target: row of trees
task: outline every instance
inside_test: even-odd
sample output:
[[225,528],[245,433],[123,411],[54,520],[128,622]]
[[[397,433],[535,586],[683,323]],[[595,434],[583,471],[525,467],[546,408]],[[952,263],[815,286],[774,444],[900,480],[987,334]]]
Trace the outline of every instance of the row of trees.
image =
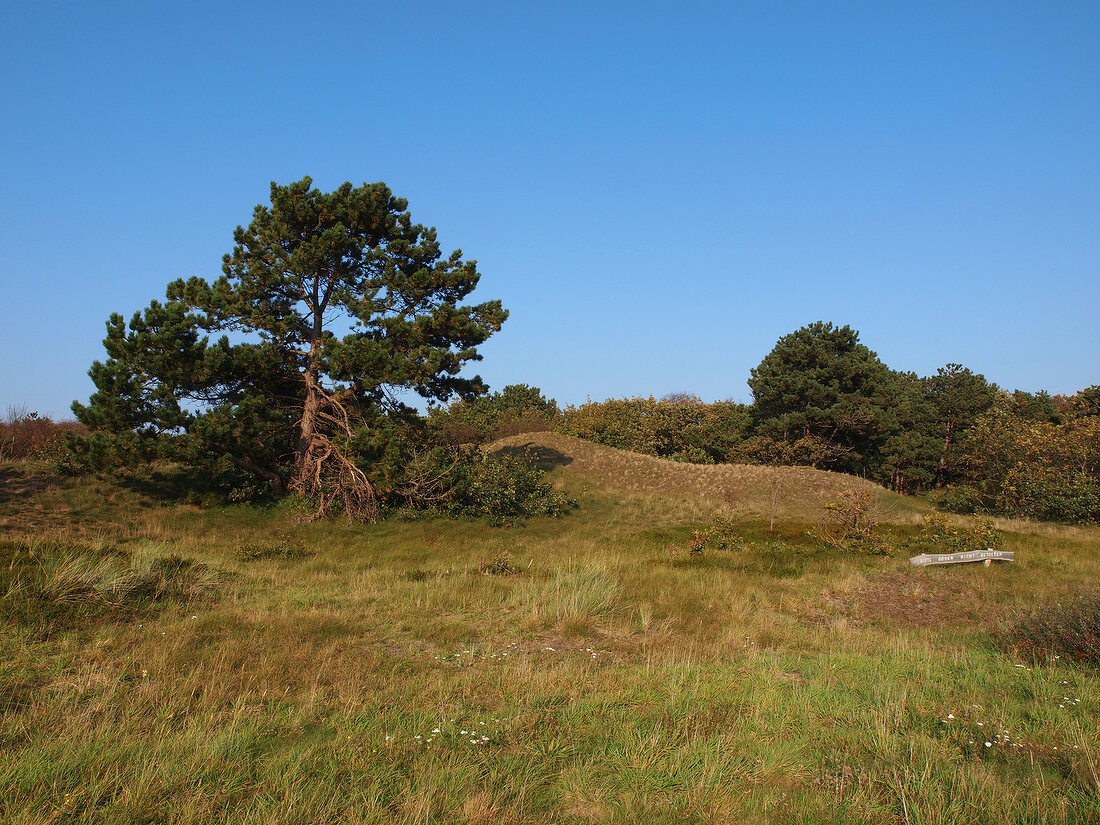
[[[467,448],[494,436],[550,428],[618,447],[683,461],[804,464],[875,478],[902,492],[951,488],[957,504],[1084,520],[1097,518],[1097,387],[1071,399],[1004,393],[971,370],[951,363],[928,378],[890,370],[851,328],[818,322],[783,337],[750,375],[754,404],[706,403],[693,396],[614,400],[560,409],[536,388],[518,384],[489,395],[482,379],[461,374],[508,316],[498,300],[463,304],[480,281],[476,266],[458,250],[443,256],[434,230],[413,222],[404,201],[379,182],[322,193],[307,178],[285,187],[271,183],[270,205],[258,205],[248,226],[238,228],[217,280],[194,277],[169,284],[164,299],[131,316],[112,315],[107,324],[106,359],[89,370],[97,389],[87,404],[72,405],[87,433],[69,435],[71,464],[102,469],[167,458],[243,495],[298,496],[311,502],[318,517],[336,511],[371,520],[386,506],[454,506],[508,498],[491,489],[533,489],[514,460],[487,471],[479,454]],[[426,418],[401,399],[413,392],[432,406]]]
[[1072,397],[1053,397],[1046,393],[1006,392],[959,364],[949,364],[928,377],[891,370],[858,340],[858,333],[851,329],[818,322],[784,337],[753,372],[749,382],[754,394],[753,417],[756,436],[787,444],[807,439],[818,446],[814,465],[870,477],[905,493],[938,489],[944,502],[956,508],[1077,521],[1100,520],[1100,387],[1091,387]]
[[1092,387],[1072,397],[1053,397],[1046,393],[1006,392],[960,364],[949,364],[927,377],[891,370],[847,327],[817,322],[783,337],[751,373],[752,405],[729,402],[706,403],[692,395],[606,400],[560,410],[533,388],[522,386],[432,412],[432,420],[439,431],[457,433],[469,441],[507,435],[507,426],[556,430],[610,446],[680,461],[805,465],[869,477],[905,494],[933,490],[948,507],[1086,522],[1100,520],[1100,387]]
[[994,407],[978,418],[966,439],[966,463],[959,482],[947,491],[946,504],[958,510],[1002,512],[1030,518],[1091,523],[1100,522],[1100,415],[1095,404],[1095,388],[1072,398],[1066,409],[1050,416],[1034,414],[1035,404],[1028,402],[1022,408],[1016,396],[1000,397]]

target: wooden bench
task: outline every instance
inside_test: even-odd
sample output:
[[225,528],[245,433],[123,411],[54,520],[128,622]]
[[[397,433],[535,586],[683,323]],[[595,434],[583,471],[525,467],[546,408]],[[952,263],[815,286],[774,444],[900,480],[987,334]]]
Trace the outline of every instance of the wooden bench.
[[910,559],[910,565],[921,567],[925,566],[976,562],[981,561],[988,567],[993,561],[1014,561],[1014,552],[989,549],[982,550],[945,554],[921,554]]

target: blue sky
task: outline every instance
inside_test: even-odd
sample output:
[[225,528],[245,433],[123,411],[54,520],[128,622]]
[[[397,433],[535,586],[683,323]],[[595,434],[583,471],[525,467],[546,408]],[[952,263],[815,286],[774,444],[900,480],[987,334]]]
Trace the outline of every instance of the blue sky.
[[438,227],[441,243],[477,259],[483,277],[475,298],[500,298],[512,314],[475,369],[495,388],[527,382],[562,402],[679,392],[749,401],[748,373],[785,333],[818,319],[852,325],[890,367],[925,374],[957,361],[1007,388],[1071,393],[1100,380],[1100,5],[1092,2],[890,3],[477,3],[179,4],[5,3],[0,18],[4,137],[0,276],[8,310],[0,335],[0,415],[10,403],[61,417],[94,389],[85,372],[103,352],[104,321],[113,310],[132,315],[179,276],[217,277],[235,225],[246,223],[270,186],[311,175],[319,188],[381,180],[409,201],[414,220]]

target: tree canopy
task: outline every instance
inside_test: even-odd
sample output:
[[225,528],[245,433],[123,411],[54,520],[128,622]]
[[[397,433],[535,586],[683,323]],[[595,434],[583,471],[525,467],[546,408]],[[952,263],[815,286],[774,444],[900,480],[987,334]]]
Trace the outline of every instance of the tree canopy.
[[822,463],[833,469],[863,474],[896,424],[890,405],[898,386],[896,375],[869,349],[860,343],[858,332],[847,326],[837,327],[830,323],[816,322],[780,338],[774,348],[751,373],[749,384],[754,396],[754,417],[758,434],[782,441],[812,440],[822,446]]
[[413,410],[401,400],[402,390],[414,391],[430,401],[475,397],[487,389],[480,377],[462,377],[463,366],[480,358],[477,349],[508,317],[499,300],[461,306],[480,280],[474,260],[464,260],[459,249],[443,257],[434,230],[412,222],[405,200],[394,196],[385,184],[342,185],[330,194],[317,190],[308,176],[287,186],[271,183],[270,205],[256,205],[249,227],[236,227],[233,250],[223,258],[222,276],[213,282],[197,277],[170,283],[163,303],[155,301],[128,321],[114,313],[107,323],[106,362],[95,362],[89,372],[97,388],[87,405],[73,403],[78,420],[118,446],[214,466],[231,465],[265,481],[275,493],[293,492],[314,500],[319,516],[337,506],[355,517],[372,518],[378,506],[365,456],[378,449],[382,416],[408,416]]

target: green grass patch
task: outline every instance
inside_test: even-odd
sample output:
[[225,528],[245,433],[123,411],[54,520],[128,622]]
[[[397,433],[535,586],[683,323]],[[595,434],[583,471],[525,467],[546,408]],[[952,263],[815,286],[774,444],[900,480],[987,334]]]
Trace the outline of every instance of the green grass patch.
[[78,627],[92,621],[128,617],[173,603],[184,605],[212,599],[217,593],[219,575],[206,565],[185,559],[154,543],[146,542],[127,551],[114,547],[56,540],[0,540],[0,615],[12,622],[48,630],[64,627]]
[[439,517],[362,526],[344,522],[302,523],[292,508],[198,507],[108,483],[55,480],[0,502],[8,534],[0,543],[0,822],[367,823],[1092,822],[1100,820],[1100,672],[1063,656],[1030,657],[999,640],[1040,604],[1070,605],[1100,577],[1100,531],[1025,524],[1002,530],[1013,565],[911,569],[907,556],[924,550],[921,524],[903,518],[879,522],[893,555],[845,552],[821,540],[812,517],[741,513],[729,525],[741,542],[693,557],[683,548],[716,511],[695,498],[613,491],[593,483],[568,519],[536,518],[509,529]]

